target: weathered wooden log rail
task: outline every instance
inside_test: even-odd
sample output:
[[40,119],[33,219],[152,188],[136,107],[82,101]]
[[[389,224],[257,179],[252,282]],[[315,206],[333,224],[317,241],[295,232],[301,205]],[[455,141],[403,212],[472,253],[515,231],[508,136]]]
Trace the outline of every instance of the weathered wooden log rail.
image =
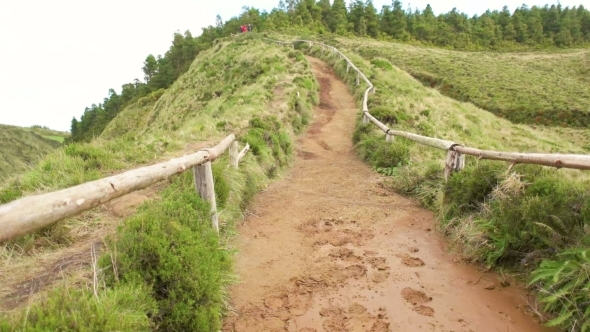
[[147,187],[160,181],[193,168],[195,187],[200,196],[211,204],[211,217],[212,225],[219,233],[219,228],[211,163],[218,158],[229,148],[230,160],[230,166],[236,168],[249,149],[249,144],[240,152],[235,137],[232,133],[223,139],[215,147],[203,149],[195,153],[160,163],[135,169],[116,175],[85,183],[69,188],[43,194],[28,196],[0,206],[0,243],[17,238],[88,210],[130,193]]
[[391,129],[370,114],[367,105],[370,91],[375,92],[375,87],[362,72],[350,59],[335,47],[318,42],[307,40],[295,40],[287,42],[264,38],[270,42],[285,46],[291,46],[294,48],[295,43],[307,43],[311,49],[314,46],[321,47],[323,54],[327,49],[332,55],[337,56],[342,60],[346,61],[347,68],[346,72],[348,73],[351,67],[356,74],[356,85],[360,85],[360,79],[364,80],[368,86],[364,93],[363,102],[362,100],[363,123],[367,123],[371,122],[384,132],[387,141],[392,141],[396,135],[430,147],[447,151],[445,171],[445,181],[452,171],[459,171],[464,167],[465,161],[465,155],[475,156],[481,159],[485,159],[506,161],[511,163],[511,167],[515,164],[533,164],[561,168],[567,168],[583,170],[590,170],[590,155],[537,153],[505,152],[493,151],[467,147],[462,144],[442,139],[424,136],[408,132]]
[[[240,152],[234,134],[223,139],[219,144],[211,148],[165,162],[132,170],[113,176],[57,191],[38,195],[28,196],[0,206],[0,243],[22,236],[53,224],[64,219],[74,216],[134,191],[142,189],[192,167],[194,176],[196,192],[211,204],[211,218],[213,227],[219,231],[211,162],[218,158],[229,147],[230,159],[230,166],[236,168],[249,149],[249,144]],[[396,135],[430,147],[447,151],[444,175],[446,180],[452,171],[461,171],[465,163],[465,155],[471,155],[483,159],[498,160],[510,162],[511,166],[519,163],[534,164],[559,168],[590,170],[590,155],[501,152],[467,147],[455,142],[392,129],[388,127],[369,113],[367,103],[370,92],[375,92],[375,87],[356,65],[345,55],[334,47],[318,42],[306,40],[296,40],[285,42],[264,38],[269,41],[281,45],[294,47],[295,43],[308,43],[310,48],[314,46],[322,47],[322,52],[328,51],[346,62],[348,73],[352,68],[356,76],[356,84],[359,85],[361,78],[367,84],[362,103],[363,123],[371,122],[384,132],[387,141],[392,141]]]

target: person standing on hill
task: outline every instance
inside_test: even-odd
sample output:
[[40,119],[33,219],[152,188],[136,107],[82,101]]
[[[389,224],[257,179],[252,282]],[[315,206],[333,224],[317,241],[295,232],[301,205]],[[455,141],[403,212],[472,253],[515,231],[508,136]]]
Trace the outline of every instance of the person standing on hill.
[[248,32],[252,32],[252,28],[251,24],[248,24],[248,28],[247,26]]

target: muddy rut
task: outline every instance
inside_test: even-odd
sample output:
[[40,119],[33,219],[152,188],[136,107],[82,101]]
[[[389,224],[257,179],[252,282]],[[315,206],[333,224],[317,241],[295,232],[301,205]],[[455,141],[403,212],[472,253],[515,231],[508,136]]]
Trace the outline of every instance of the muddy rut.
[[251,204],[252,214],[239,226],[235,267],[240,281],[230,288],[231,311],[225,320],[223,330],[243,332],[276,331],[312,332],[331,331],[545,331],[527,311],[526,295],[513,286],[503,287],[493,276],[479,272],[475,268],[454,262],[444,247],[444,241],[433,231],[434,218],[432,213],[420,208],[412,201],[382,188],[383,178],[355,156],[351,140],[357,113],[355,102],[346,87],[326,64],[314,58],[308,58],[321,88],[321,101],[314,114],[314,119],[307,132],[296,143],[297,156],[294,166],[286,178],[275,182]]

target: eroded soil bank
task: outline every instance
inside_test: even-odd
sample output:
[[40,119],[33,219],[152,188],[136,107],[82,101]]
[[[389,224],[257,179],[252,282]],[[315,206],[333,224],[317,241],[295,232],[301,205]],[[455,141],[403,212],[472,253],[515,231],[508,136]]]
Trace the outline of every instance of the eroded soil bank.
[[410,200],[381,188],[382,176],[373,171],[355,156],[351,142],[357,111],[354,101],[346,87],[326,64],[314,58],[309,58],[321,87],[321,101],[309,130],[296,144],[297,156],[294,167],[287,178],[275,182],[252,202],[252,214],[239,226],[237,244],[236,269],[240,281],[230,289],[232,311],[224,324],[224,331],[252,332],[271,331],[376,331],[546,331],[527,311],[526,295],[513,286],[502,287],[493,276],[456,262],[444,249],[445,242],[433,230],[435,221],[432,213],[419,207]]

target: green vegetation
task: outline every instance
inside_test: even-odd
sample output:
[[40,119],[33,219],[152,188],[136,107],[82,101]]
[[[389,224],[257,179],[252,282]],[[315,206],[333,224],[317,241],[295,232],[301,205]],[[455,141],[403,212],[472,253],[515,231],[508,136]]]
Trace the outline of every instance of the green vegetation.
[[54,140],[60,143],[64,143],[65,140],[70,137],[70,133],[53,130],[45,126],[35,125],[34,125],[30,127],[31,131],[39,135],[49,139]]
[[145,287],[137,286],[122,285],[116,289],[107,289],[100,286],[97,295],[94,295],[90,285],[84,288],[79,288],[74,285],[63,284],[50,291],[47,297],[32,305],[28,311],[17,312],[6,319],[0,319],[0,331],[33,331],[37,332],[46,331],[150,331],[151,324],[145,313],[155,310],[155,304]]
[[327,0],[302,0],[291,2],[280,2],[278,7],[270,13],[261,13],[257,10],[251,8],[241,16],[256,17],[256,27],[261,30],[306,31],[312,34],[321,34],[333,33],[338,35],[368,37],[460,49],[480,50],[485,49],[521,49],[557,47],[587,46],[590,41],[590,12],[582,6],[569,8],[564,8],[559,4],[541,7],[535,6],[528,8],[525,4],[511,12],[506,6],[500,11],[496,10],[469,17],[455,9],[447,13],[435,16],[432,8],[429,4],[423,10],[409,8],[405,11],[402,1],[394,0],[392,6],[386,5],[378,12],[371,1],[350,1],[347,9],[343,0],[335,0],[331,3]]
[[[554,314],[548,324],[563,327],[575,331],[586,331],[590,323],[587,296],[589,262],[586,256],[590,242],[588,227],[590,223],[590,177],[586,172],[571,170],[557,170],[533,165],[516,165],[509,172],[507,164],[494,161],[479,161],[468,156],[465,169],[453,175],[446,184],[442,178],[445,153],[398,137],[393,143],[386,143],[384,134],[371,124],[365,125],[359,122],[353,137],[359,155],[382,173],[391,176],[390,187],[398,192],[416,197],[422,205],[436,211],[440,221],[439,229],[450,238],[466,259],[483,263],[490,268],[502,268],[529,282],[548,311]],[[363,58],[340,44],[341,48],[377,87],[376,93],[369,96],[369,110],[379,119],[394,128],[451,140],[475,147],[506,151],[540,151],[570,153],[584,153],[584,149],[571,137],[547,130],[541,131],[499,118],[468,103],[460,102],[443,96],[437,91],[425,87],[406,73],[388,63],[385,58]],[[355,86],[355,76],[347,74],[345,61],[313,49],[309,52],[333,65],[337,73],[350,87],[360,104],[366,86]],[[300,44],[301,49],[307,49],[306,45]]]
[[[231,280],[231,252],[228,242],[248,200],[287,164],[292,154],[291,135],[300,132],[309,120],[308,108],[318,100],[316,83],[301,52],[263,43],[257,33],[225,38],[243,23],[252,23],[256,31],[294,31],[324,35],[323,40],[342,49],[377,86],[377,93],[370,96],[369,108],[374,115],[394,128],[461,142],[476,147],[503,150],[585,153],[590,145],[590,134],[570,128],[535,128],[509,122],[464,101],[469,101],[515,122],[583,127],[588,125],[588,51],[547,54],[458,53],[430,48],[379,43],[373,40],[346,40],[325,35],[356,36],[467,50],[523,50],[587,46],[590,41],[590,13],[584,7],[563,8],[559,5],[489,12],[470,18],[456,10],[436,17],[428,5],[424,10],[404,11],[399,0],[377,12],[371,2],[354,1],[347,8],[343,0],[306,0],[283,3],[269,14],[250,7],[224,24],[219,16],[215,27],[208,27],[196,39],[188,32],[175,34],[171,48],[162,56],[149,55],[144,61],[144,80],[124,85],[120,94],[111,89],[104,102],[86,109],[79,122],[74,117],[68,145],[47,155],[33,168],[0,187],[0,204],[26,195],[63,188],[198,149],[191,143],[199,142],[209,146],[232,131],[242,144],[249,143],[253,149],[237,171],[228,167],[224,156],[213,165],[222,228],[219,236],[211,231],[207,204],[195,195],[189,173],[174,177],[155,201],[143,203],[136,215],[127,218],[107,241],[107,249],[99,261],[98,284],[65,284],[43,296],[41,302],[2,316],[1,330],[53,330],[64,326],[81,330],[218,330],[225,303],[225,287]],[[590,205],[589,176],[583,172],[519,165],[506,172],[507,164],[469,159],[465,170],[452,176],[446,184],[442,180],[444,153],[399,138],[389,144],[373,126],[359,124],[353,137],[358,153],[378,171],[391,176],[391,188],[414,197],[440,215],[440,230],[450,237],[469,260],[505,268],[530,281],[548,310],[556,315],[549,323],[576,331],[589,328],[587,284]],[[101,226],[100,217],[68,220],[0,247],[0,259],[39,254],[78,241],[76,229],[92,230]],[[310,52],[332,64],[360,102],[365,87],[354,85],[354,76],[345,74],[346,63],[314,50]],[[39,135],[59,141],[62,135],[47,132]],[[439,90],[426,88],[408,74]]]
[[60,146],[67,134],[36,126],[30,128],[4,125],[0,125],[0,155],[0,184],[13,174],[17,174],[27,170],[34,166],[43,156]]
[[[229,272],[231,262],[229,250],[219,247],[218,237],[210,222],[208,204],[195,195],[191,174],[186,173],[174,179],[172,184],[162,194],[162,200],[143,205],[135,216],[127,220],[118,231],[116,239],[109,246],[117,250],[103,256],[102,265],[110,272],[107,276],[108,285],[115,290],[121,287],[148,287],[151,295],[157,304],[157,310],[147,311],[156,330],[169,331],[211,331],[219,329],[222,305],[222,286],[229,280],[224,280]],[[116,270],[111,267],[111,255],[116,258]]]
[[[172,178],[169,185],[159,193],[159,199],[143,203],[136,214],[121,222],[116,234],[112,234],[107,242],[107,249],[99,260],[98,291],[96,297],[91,286],[86,288],[68,284],[44,295],[42,301],[3,316],[0,322],[2,330],[36,331],[65,326],[82,329],[176,330],[219,330],[225,303],[225,287],[231,280],[231,250],[227,242],[234,235],[234,224],[242,218],[242,212],[249,200],[287,165],[292,156],[292,134],[300,131],[308,120],[311,105],[318,102],[317,85],[302,52],[277,48],[262,42],[255,33],[228,40],[218,40],[213,47],[200,53],[187,72],[178,78],[169,89],[156,91],[159,96],[140,99],[123,110],[109,123],[100,137],[88,143],[72,143],[47,156],[34,168],[0,189],[0,200],[7,202],[33,192],[54,190],[104,176],[117,171],[178,155],[198,141],[210,146],[229,133],[235,133],[242,146],[249,142],[253,148],[237,170],[227,167],[228,161],[225,155],[213,163],[216,193],[221,225],[220,235],[215,234],[210,225],[209,206],[195,194],[190,171]],[[76,227],[95,228],[100,226],[100,217],[80,224],[77,218],[63,222],[5,245],[0,251],[0,256],[13,259],[20,253],[41,253],[76,241]],[[77,321],[90,310],[99,312],[84,322]],[[141,306],[127,300],[133,296],[145,304]],[[31,319],[31,312],[38,313]]]
[[[189,30],[183,34],[175,33],[171,47],[163,56],[148,55],[143,63],[144,80],[135,79],[133,83],[123,84],[120,95],[113,89],[109,89],[109,95],[100,103],[87,107],[79,121],[75,118],[71,122],[72,142],[88,141],[102,133],[112,119],[128,106],[148,97],[154,102],[161,94],[158,90],[169,88],[189,67],[195,56],[213,46],[214,40],[238,32],[240,24],[251,23],[255,32],[270,31],[306,31],[312,34],[336,34],[346,36],[356,36],[468,50],[538,49],[588,46],[590,42],[590,12],[584,6],[563,8],[560,4],[542,7],[534,6],[529,8],[524,5],[511,12],[505,6],[501,11],[495,10],[471,17],[456,10],[435,16],[432,7],[428,4],[424,10],[412,9],[404,10],[402,2],[395,0],[391,5],[383,6],[379,12],[370,1],[356,0],[350,3],[348,8],[343,0],[317,0],[300,0],[302,1],[280,2],[270,13],[246,6],[241,15],[224,22],[218,15],[215,26],[204,28],[200,36],[194,38]],[[558,113],[551,118],[568,123],[582,112],[587,120],[586,109],[575,104],[563,110],[564,102],[554,105],[541,102],[541,106],[555,107],[551,112]],[[470,85],[458,84],[456,92],[476,102],[480,99],[496,98],[496,91],[484,91],[482,96],[472,96],[479,93],[468,89]],[[538,112],[546,112],[546,108],[536,109],[538,105],[526,106],[530,99],[513,105],[525,108],[527,115],[541,116]],[[588,76],[588,66],[580,65],[576,70],[580,76]],[[434,71],[435,79],[455,80],[444,73]],[[501,113],[512,110],[499,105],[477,105],[489,106]],[[450,83],[448,89],[455,91],[455,83]],[[419,70],[416,74],[428,74],[427,70]],[[536,94],[544,95],[543,90],[534,90]],[[567,101],[568,95],[557,99]],[[455,70],[454,78],[462,73]],[[431,76],[427,75],[421,78],[426,80]]]
[[444,94],[460,101],[471,102],[477,106],[514,122],[541,125],[557,125],[573,127],[590,127],[590,83],[588,72],[590,65],[590,50],[576,50],[551,53],[515,53],[463,52],[425,47],[381,42],[364,39],[349,39],[337,38],[338,44],[349,48],[373,62],[384,59],[404,70],[427,86],[435,88]]

